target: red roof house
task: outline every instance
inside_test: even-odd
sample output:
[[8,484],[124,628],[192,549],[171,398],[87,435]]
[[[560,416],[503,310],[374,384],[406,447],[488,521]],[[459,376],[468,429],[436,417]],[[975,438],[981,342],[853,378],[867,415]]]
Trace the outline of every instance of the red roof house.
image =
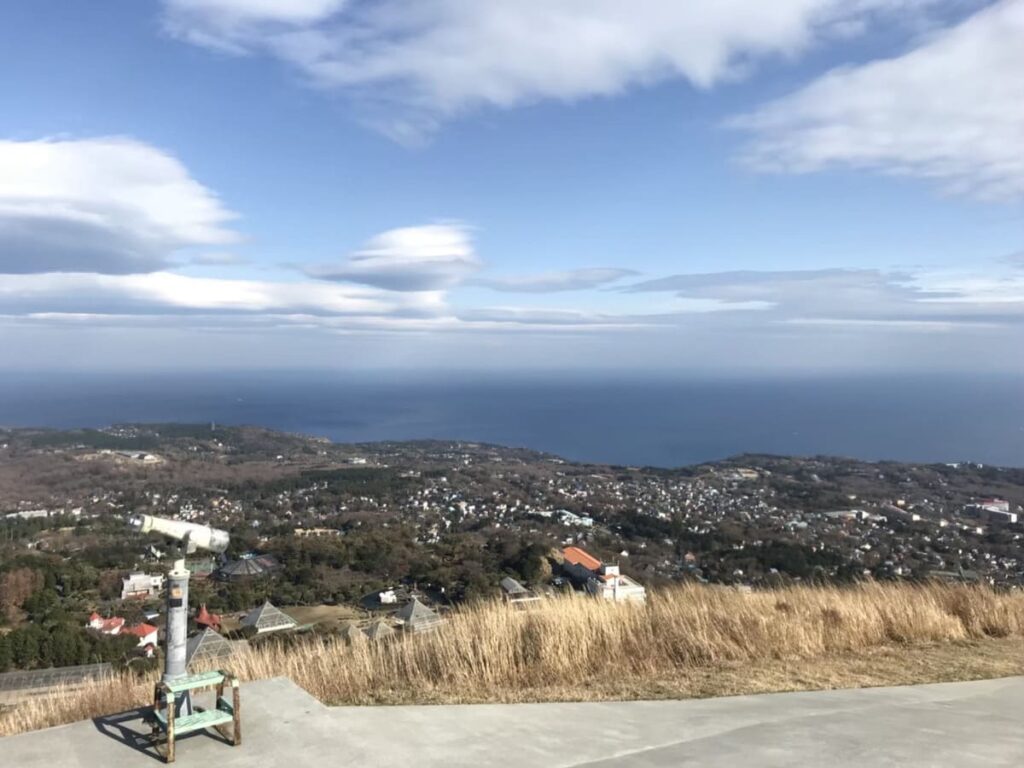
[[601,561],[580,548],[570,546],[563,549],[563,554],[565,561],[573,565],[579,566],[595,573],[600,570],[601,565]]
[[126,627],[122,630],[122,634],[128,634],[133,635],[139,638],[139,647],[149,648],[151,647],[155,648],[158,641],[158,627],[146,623],[142,623],[130,627]]
[[105,618],[101,617],[98,613],[94,612],[90,615],[87,627],[98,631],[103,634],[116,635],[121,632],[125,622],[124,618],[116,616]]

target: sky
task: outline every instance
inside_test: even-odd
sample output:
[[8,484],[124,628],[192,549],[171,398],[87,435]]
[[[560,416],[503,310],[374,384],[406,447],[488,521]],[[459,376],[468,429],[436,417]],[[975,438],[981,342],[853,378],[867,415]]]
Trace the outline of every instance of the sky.
[[11,0],[0,5],[0,351],[7,369],[93,371],[278,369],[688,372],[750,374],[988,371],[1024,372],[1024,0],[516,0],[105,0],[98,2]]

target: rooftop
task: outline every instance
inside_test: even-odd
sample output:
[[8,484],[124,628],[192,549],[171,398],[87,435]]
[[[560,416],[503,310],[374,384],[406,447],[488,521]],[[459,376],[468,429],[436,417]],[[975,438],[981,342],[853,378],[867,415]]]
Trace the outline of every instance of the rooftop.
[[566,547],[563,551],[563,555],[566,561],[573,564],[581,566],[593,571],[597,571],[601,566],[601,561],[582,549],[577,547]]
[[297,622],[268,601],[265,601],[261,606],[248,613],[241,621],[242,626],[252,626],[259,630],[266,630],[278,628],[289,628],[297,626]]

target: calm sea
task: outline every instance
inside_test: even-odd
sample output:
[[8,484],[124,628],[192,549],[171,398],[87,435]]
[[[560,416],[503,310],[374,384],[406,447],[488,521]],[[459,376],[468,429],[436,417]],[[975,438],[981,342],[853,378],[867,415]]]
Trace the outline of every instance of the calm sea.
[[114,376],[54,374],[6,374],[0,381],[0,424],[12,426],[99,426],[119,422],[167,421],[251,424],[330,437],[336,441],[436,438],[484,441],[550,451],[571,459],[638,465],[678,466],[750,451],[802,455],[824,454],[913,461],[971,461],[1024,467],[1024,380],[1007,378],[843,378],[747,380],[625,379],[601,375],[510,378],[470,376],[349,376],[333,373]]

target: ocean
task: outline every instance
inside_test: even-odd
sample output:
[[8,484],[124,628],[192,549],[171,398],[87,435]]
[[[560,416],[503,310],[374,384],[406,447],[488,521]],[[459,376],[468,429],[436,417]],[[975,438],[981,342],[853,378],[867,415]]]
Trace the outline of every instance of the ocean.
[[1024,467],[1024,382],[1020,378],[900,377],[733,379],[640,378],[601,374],[511,376],[382,374],[276,373],[111,375],[58,373],[6,374],[0,382],[0,424],[12,426],[82,427],[124,422],[209,422],[257,425],[327,437],[340,442],[434,438],[482,441],[549,451],[569,459],[629,465],[681,466],[743,453],[846,456],[855,458],[927,462],[970,461]]

